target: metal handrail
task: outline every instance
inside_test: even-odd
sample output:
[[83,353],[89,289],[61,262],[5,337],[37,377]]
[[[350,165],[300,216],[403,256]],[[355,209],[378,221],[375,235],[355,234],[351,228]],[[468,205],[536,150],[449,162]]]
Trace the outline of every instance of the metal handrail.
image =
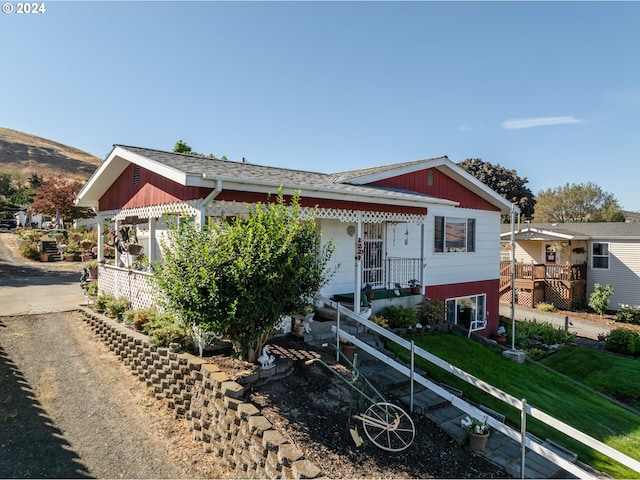
[[[413,371],[414,354],[451,373],[457,377],[521,411],[562,432],[634,470],[640,473],[640,462],[534,407],[529,406],[524,399],[520,400],[441,359],[401,337],[343,306],[339,303],[323,297],[318,297],[321,301],[337,310],[337,325],[331,328],[336,334],[337,342],[341,337],[347,339],[366,352],[411,379],[411,411],[413,411],[413,381],[431,390],[464,412],[479,419],[487,414]],[[411,369],[387,356],[340,328],[340,317],[343,314],[385,338],[398,344],[411,352]],[[593,475],[541,445],[533,442],[526,436],[488,415],[487,423],[500,432],[521,443],[524,452],[525,447],[549,459],[570,473],[576,474],[580,478],[590,478],[597,479]]]

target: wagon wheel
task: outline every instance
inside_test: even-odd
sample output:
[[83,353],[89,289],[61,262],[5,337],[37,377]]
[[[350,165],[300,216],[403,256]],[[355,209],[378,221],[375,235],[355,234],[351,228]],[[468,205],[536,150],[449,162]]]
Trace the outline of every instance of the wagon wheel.
[[372,405],[363,414],[356,417],[362,421],[363,427],[366,435],[376,446],[384,450],[395,452],[404,450],[410,446],[415,436],[415,426],[410,416],[401,408],[393,404],[385,402],[380,402]]

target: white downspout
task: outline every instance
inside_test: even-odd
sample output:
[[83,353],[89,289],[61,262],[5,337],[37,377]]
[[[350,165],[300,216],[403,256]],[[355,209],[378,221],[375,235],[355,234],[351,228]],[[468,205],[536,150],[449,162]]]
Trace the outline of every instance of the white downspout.
[[[206,218],[205,212],[205,208],[222,192],[222,180],[216,180],[215,186],[211,193],[205,198],[201,201],[198,209],[199,213],[199,218],[197,219],[201,229],[204,227]],[[203,174],[203,178],[207,180],[206,174]]]

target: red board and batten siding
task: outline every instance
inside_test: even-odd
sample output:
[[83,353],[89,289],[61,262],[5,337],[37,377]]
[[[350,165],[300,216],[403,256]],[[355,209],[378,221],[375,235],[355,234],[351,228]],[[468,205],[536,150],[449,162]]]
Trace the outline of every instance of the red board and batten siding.
[[[389,187],[413,191],[434,197],[459,202],[459,208],[466,208],[493,211],[498,211],[498,208],[476,194],[467,189],[437,169],[433,168],[388,178],[383,180],[371,183],[370,185]],[[428,185],[428,172],[433,171],[433,180],[432,185]]]
[[486,280],[471,282],[439,285],[427,286],[424,293],[427,297],[438,299],[444,301],[455,298],[466,297],[475,295],[486,294],[486,312],[488,312],[487,325],[487,331],[492,333],[496,331],[499,325],[499,298],[498,294],[499,288],[499,279]]
[[[213,189],[208,188],[183,186],[156,173],[140,167],[138,184],[133,183],[133,165],[129,165],[99,201],[100,210],[113,210],[171,203],[186,200],[205,198]],[[323,208],[404,213],[411,214],[426,215],[427,208],[394,206],[382,204],[372,204],[329,199],[319,199],[305,196],[304,190],[301,194],[301,205],[311,207],[319,206]],[[227,190],[223,190],[215,199],[220,200],[253,203],[266,201],[268,194]],[[271,199],[275,200],[276,196],[272,195]]]
[[176,182],[144,168],[139,168],[138,184],[134,184],[134,167],[131,163],[99,200],[99,209],[103,211],[172,203],[184,200],[190,200],[204,198],[210,193],[211,189],[199,187],[182,186]]

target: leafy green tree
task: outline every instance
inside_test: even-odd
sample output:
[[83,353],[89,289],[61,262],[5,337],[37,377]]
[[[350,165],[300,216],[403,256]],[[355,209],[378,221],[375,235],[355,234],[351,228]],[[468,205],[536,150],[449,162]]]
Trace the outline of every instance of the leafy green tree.
[[617,201],[613,195],[604,191],[596,184],[589,182],[582,184],[567,184],[563,186],[540,191],[537,196],[537,202],[534,215],[534,222],[551,222],[556,223],[579,222],[617,222],[626,220]]
[[230,339],[237,354],[253,362],[282,315],[301,311],[304,305],[329,279],[332,273],[324,270],[334,248],[332,241],[322,246],[314,218],[299,219],[299,196],[295,194],[288,206],[280,192],[276,201],[265,207],[258,205],[250,207],[246,218],[240,217],[223,222],[210,222],[201,229],[186,221],[173,226],[168,243],[163,246],[163,262],[154,272],[152,281],[161,293],[165,308],[186,325],[207,331],[216,332]]
[[[467,159],[458,163],[458,165],[493,190],[506,199],[520,208],[522,217],[530,218],[533,214],[536,201],[534,196],[530,189],[525,185],[529,182],[527,178],[520,178],[515,170],[507,169],[498,164],[494,165],[476,158],[477,159]],[[504,220],[508,222],[509,218]]]
[[192,147],[182,140],[178,140],[174,146],[173,151],[173,152],[185,154],[192,154]]
[[[191,146],[182,140],[178,140],[174,146],[173,152],[198,156],[205,157],[213,159],[218,159],[215,155],[211,153],[207,155],[193,151]],[[221,158],[223,160],[227,160],[226,155]]]
[[594,291],[590,295],[588,304],[591,308],[602,316],[606,311],[609,305],[609,300],[610,296],[614,293],[612,286],[608,284],[603,288],[599,283],[594,283]]
[[3,195],[7,198],[9,198],[16,193],[17,190],[14,179],[12,174],[4,172],[0,174],[0,195]]

